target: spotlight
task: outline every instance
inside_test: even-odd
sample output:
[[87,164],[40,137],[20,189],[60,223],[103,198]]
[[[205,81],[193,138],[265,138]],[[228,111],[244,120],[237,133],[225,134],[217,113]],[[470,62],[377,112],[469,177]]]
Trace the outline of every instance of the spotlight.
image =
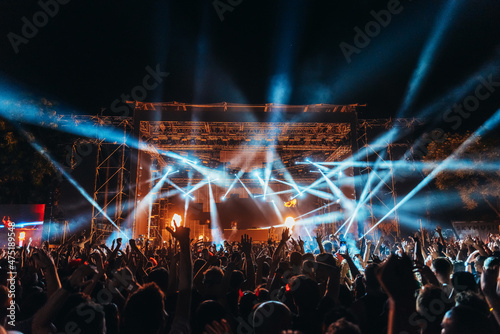
[[221,201],[225,201],[226,197],[224,196],[222,196],[221,199]]
[[284,223],[285,225],[288,229],[292,229],[294,227],[295,223],[295,222],[294,218],[289,216],[289,217],[286,218]]
[[180,225],[180,224],[182,221],[182,217],[178,214],[174,214],[171,222],[171,226],[174,227],[175,227],[175,225],[181,226]]

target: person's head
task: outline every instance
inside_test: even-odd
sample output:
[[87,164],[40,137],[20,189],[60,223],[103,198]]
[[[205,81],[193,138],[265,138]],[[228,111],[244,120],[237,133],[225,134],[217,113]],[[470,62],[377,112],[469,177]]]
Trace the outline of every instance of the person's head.
[[198,258],[200,259],[196,259],[193,264],[193,275],[196,275],[201,268],[205,265],[206,261],[202,259]]
[[254,307],[258,302],[257,297],[255,293],[251,291],[245,291],[243,293],[239,299],[239,308],[240,314],[245,320],[252,311]]
[[361,332],[360,328],[356,325],[342,318],[333,323],[329,326],[327,331],[326,334],[361,334]]
[[233,291],[238,291],[245,280],[245,278],[243,272],[239,270],[234,270],[231,275],[230,280],[230,290]]
[[333,245],[332,242],[328,241],[323,241],[323,247],[325,251],[325,252],[330,253],[332,253],[333,249]]
[[85,302],[80,304],[71,310],[70,310],[65,319],[65,328],[60,328],[66,332],[97,333],[95,334],[106,333],[105,315],[101,305],[88,301]]
[[492,268],[495,266],[499,266],[500,264],[500,258],[495,256],[491,256],[487,258],[486,258],[484,262],[483,267],[484,270],[489,270],[487,269]]
[[328,253],[324,253],[317,255],[316,260],[318,262],[319,262],[332,266],[336,266],[336,261],[332,254]]
[[315,258],[313,254],[311,253],[306,253],[302,255],[302,259],[303,263],[305,261],[310,261],[314,262],[315,260]]
[[268,301],[270,298],[270,291],[262,287],[258,287],[255,289],[255,293],[257,297],[258,302],[260,303]]
[[417,311],[423,318],[426,322],[429,329],[435,332],[439,332],[441,327],[441,321],[446,313],[453,305],[453,300],[448,299],[448,297],[441,288],[433,285],[426,285],[421,289],[417,298]]
[[441,283],[448,282],[452,273],[453,269],[453,267],[450,261],[446,258],[439,257],[441,258],[437,258],[432,261],[432,268],[436,276]]
[[309,311],[313,311],[317,306],[320,300],[320,292],[317,283],[312,279],[304,275],[299,275],[291,278],[288,284],[293,298],[294,303],[297,307],[300,313]]
[[457,294],[456,299],[456,306],[460,305],[463,306],[469,307],[481,313],[485,316],[488,317],[490,313],[490,309],[489,306],[482,296],[476,292],[469,291],[465,291]]
[[218,267],[211,267],[204,272],[204,276],[203,283],[207,289],[208,288],[221,284],[223,279],[224,274],[222,270]]
[[222,291],[223,287],[222,283],[223,281],[224,273],[220,267],[212,267],[207,269],[204,273],[203,283],[205,287],[205,295],[206,299],[213,299]]
[[205,326],[212,323],[214,321],[220,322],[225,316],[225,311],[223,306],[219,302],[212,300],[208,300],[201,303],[196,310],[193,319],[195,320],[193,323],[193,334],[200,334],[205,331]]
[[484,261],[485,261],[487,257],[483,256],[477,256],[474,264],[475,270],[478,274],[482,273],[483,269]]
[[468,272],[457,272],[453,274],[452,279],[452,283],[454,288],[456,292],[472,291],[474,292],[478,291],[478,287],[477,285],[473,274]]
[[167,292],[168,284],[168,279],[169,275],[168,271],[164,268],[162,267],[158,267],[153,270],[148,274],[147,278],[147,282],[153,282],[165,293]]
[[293,266],[300,267],[302,263],[302,256],[299,252],[295,251],[294,251],[289,254],[290,262],[290,264]]
[[166,322],[166,315],[164,307],[164,294],[155,283],[148,283],[129,296],[124,308],[122,326],[122,333],[138,334],[139,333],[160,333]]
[[445,315],[442,321],[442,334],[466,334],[489,333],[493,333],[487,317],[480,312],[468,306],[458,305],[449,310]]
[[317,266],[317,262],[316,264],[315,261],[311,261],[307,260],[308,261],[304,261],[302,267],[302,274],[303,274],[313,279],[315,278],[315,274]]
[[253,317],[253,326],[255,334],[281,334],[282,331],[287,330],[291,328],[292,314],[288,307],[283,303],[276,301],[269,301],[261,304],[255,310]]

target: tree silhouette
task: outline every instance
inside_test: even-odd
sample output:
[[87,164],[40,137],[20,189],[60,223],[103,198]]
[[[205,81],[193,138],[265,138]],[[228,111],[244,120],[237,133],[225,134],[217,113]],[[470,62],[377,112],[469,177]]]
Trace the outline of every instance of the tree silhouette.
[[[456,157],[456,161],[451,163],[452,167],[460,167],[451,170],[447,169],[436,175],[435,182],[436,186],[442,190],[456,190],[460,196],[465,207],[470,210],[477,208],[481,202],[485,203],[500,219],[500,168],[494,169],[486,169],[481,167],[500,165],[500,144],[498,140],[494,139],[486,139],[476,138],[463,152]],[[443,140],[430,142],[427,147],[428,153],[424,156],[423,160],[427,162],[440,162],[449,157],[463,142],[469,138],[470,134],[454,134],[446,133]]]

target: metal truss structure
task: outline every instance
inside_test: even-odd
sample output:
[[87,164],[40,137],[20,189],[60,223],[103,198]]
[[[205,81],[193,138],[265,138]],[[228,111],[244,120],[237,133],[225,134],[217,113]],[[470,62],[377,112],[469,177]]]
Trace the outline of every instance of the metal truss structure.
[[107,238],[116,229],[110,221],[111,220],[116,226],[120,227],[125,218],[127,207],[127,201],[129,197],[130,169],[130,150],[127,144],[127,138],[132,132],[132,119],[124,117],[101,116],[93,117],[97,127],[101,126],[112,126],[123,130],[123,142],[118,143],[114,142],[107,142],[103,140],[96,143],[97,148],[95,178],[93,201],[98,204],[101,210],[93,206],[91,225],[91,238],[94,240],[102,240]]
[[[366,206],[369,212],[371,226],[365,226],[366,230],[377,222],[384,215],[376,212],[375,207],[383,208],[382,212],[387,212],[396,206],[397,197],[395,176],[394,169],[391,162],[396,160],[405,159],[405,161],[412,159],[412,147],[413,141],[411,137],[417,127],[424,124],[418,119],[403,119],[383,119],[361,120],[358,124],[358,144],[360,149],[362,148],[366,149],[366,168],[359,168],[359,173],[367,185],[370,196],[369,201]],[[398,213],[396,209],[391,220],[381,226],[386,233],[399,236],[400,232]],[[400,128],[401,137],[397,140],[390,138],[384,142],[377,145],[374,144],[376,138],[393,128]],[[373,168],[376,160],[385,168],[377,169]],[[374,188],[380,184],[380,187]]]
[[[133,102],[134,117],[102,116],[91,116],[97,128],[101,125],[123,129],[123,142],[94,141],[97,148],[95,178],[93,199],[103,210],[92,209],[91,237],[95,239],[107,238],[116,229],[110,221],[120,227],[128,214],[127,206],[137,208],[140,201],[152,188],[153,173],[173,164],[175,160],[161,152],[166,151],[189,157],[197,157],[203,166],[210,168],[222,168],[228,175],[240,173],[240,169],[228,162],[226,155],[243,153],[264,154],[270,150],[275,152],[274,158],[280,162],[274,164],[273,175],[278,179],[283,177],[283,173],[290,173],[296,182],[305,184],[313,182],[319,177],[317,173],[310,173],[312,166],[297,163],[309,158],[317,162],[327,162],[342,161],[364,146],[376,153],[366,161],[378,156],[384,161],[390,161],[398,158],[400,149],[409,148],[409,142],[399,141],[380,144],[385,147],[373,147],[371,141],[380,133],[394,127],[411,129],[420,124],[418,120],[402,119],[357,119],[358,105],[339,106],[335,105],[286,106],[282,105],[246,105],[228,104],[192,105],[180,103],[149,103]],[[143,234],[153,238],[161,238],[169,208],[168,201],[159,200],[164,189],[160,189],[156,200],[142,213],[145,218],[140,218],[140,209],[132,216],[134,237]],[[396,197],[395,182],[392,169],[387,170],[392,175],[388,179],[367,164],[367,168],[355,170],[353,174],[384,181],[384,189],[371,197],[368,206],[372,225],[379,219],[373,209],[374,205],[385,206],[388,210],[395,205]],[[186,168],[171,178],[181,186],[201,181],[204,177]],[[146,149],[137,150],[126,146],[128,135],[139,139],[139,144]],[[256,181],[243,173],[240,180],[249,187]],[[398,232],[396,212],[393,224]],[[141,226],[147,225],[146,231]],[[167,186],[167,191],[173,187]]]
[[[170,165],[178,173],[168,178],[181,188],[201,181],[206,178],[195,169],[181,164],[177,158],[170,157],[161,152],[172,152],[190,159],[196,159],[203,167],[222,169],[227,175],[238,174],[242,183],[251,188],[261,187],[251,175],[252,170],[266,169],[266,165],[272,165],[272,176],[283,180],[284,173],[289,173],[297,183],[309,184],[318,178],[318,174],[310,172],[317,167],[299,164],[307,158],[316,161],[341,161],[350,155],[356,148],[356,115],[359,105],[332,105],[326,104],[295,106],[269,104],[265,105],[221,104],[196,105],[179,103],[150,103],[134,102],[130,104],[134,111],[134,133],[146,150],[137,151],[137,163],[132,172],[135,184],[141,185],[156,178],[158,172]],[[148,218],[146,212],[138,213],[134,219],[134,235],[157,236],[165,223],[169,211],[168,196],[162,196],[158,193],[150,209]],[[235,156],[245,159],[249,156],[255,156],[252,167],[238,165],[234,160]],[[155,186],[152,184],[145,189],[136,191],[136,204]],[[284,186],[275,181],[269,181],[269,185],[276,189]],[[166,184],[162,192],[168,191],[173,187]],[[142,227],[148,225],[147,231]]]

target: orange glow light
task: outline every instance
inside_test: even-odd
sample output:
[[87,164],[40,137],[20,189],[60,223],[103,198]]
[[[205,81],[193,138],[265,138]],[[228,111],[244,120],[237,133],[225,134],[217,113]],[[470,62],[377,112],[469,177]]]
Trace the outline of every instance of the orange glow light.
[[295,221],[293,217],[288,217],[286,218],[284,223],[287,228],[292,229],[295,224]]
[[175,225],[180,226],[181,226],[182,218],[179,214],[174,214],[171,222],[172,227],[175,227]]

